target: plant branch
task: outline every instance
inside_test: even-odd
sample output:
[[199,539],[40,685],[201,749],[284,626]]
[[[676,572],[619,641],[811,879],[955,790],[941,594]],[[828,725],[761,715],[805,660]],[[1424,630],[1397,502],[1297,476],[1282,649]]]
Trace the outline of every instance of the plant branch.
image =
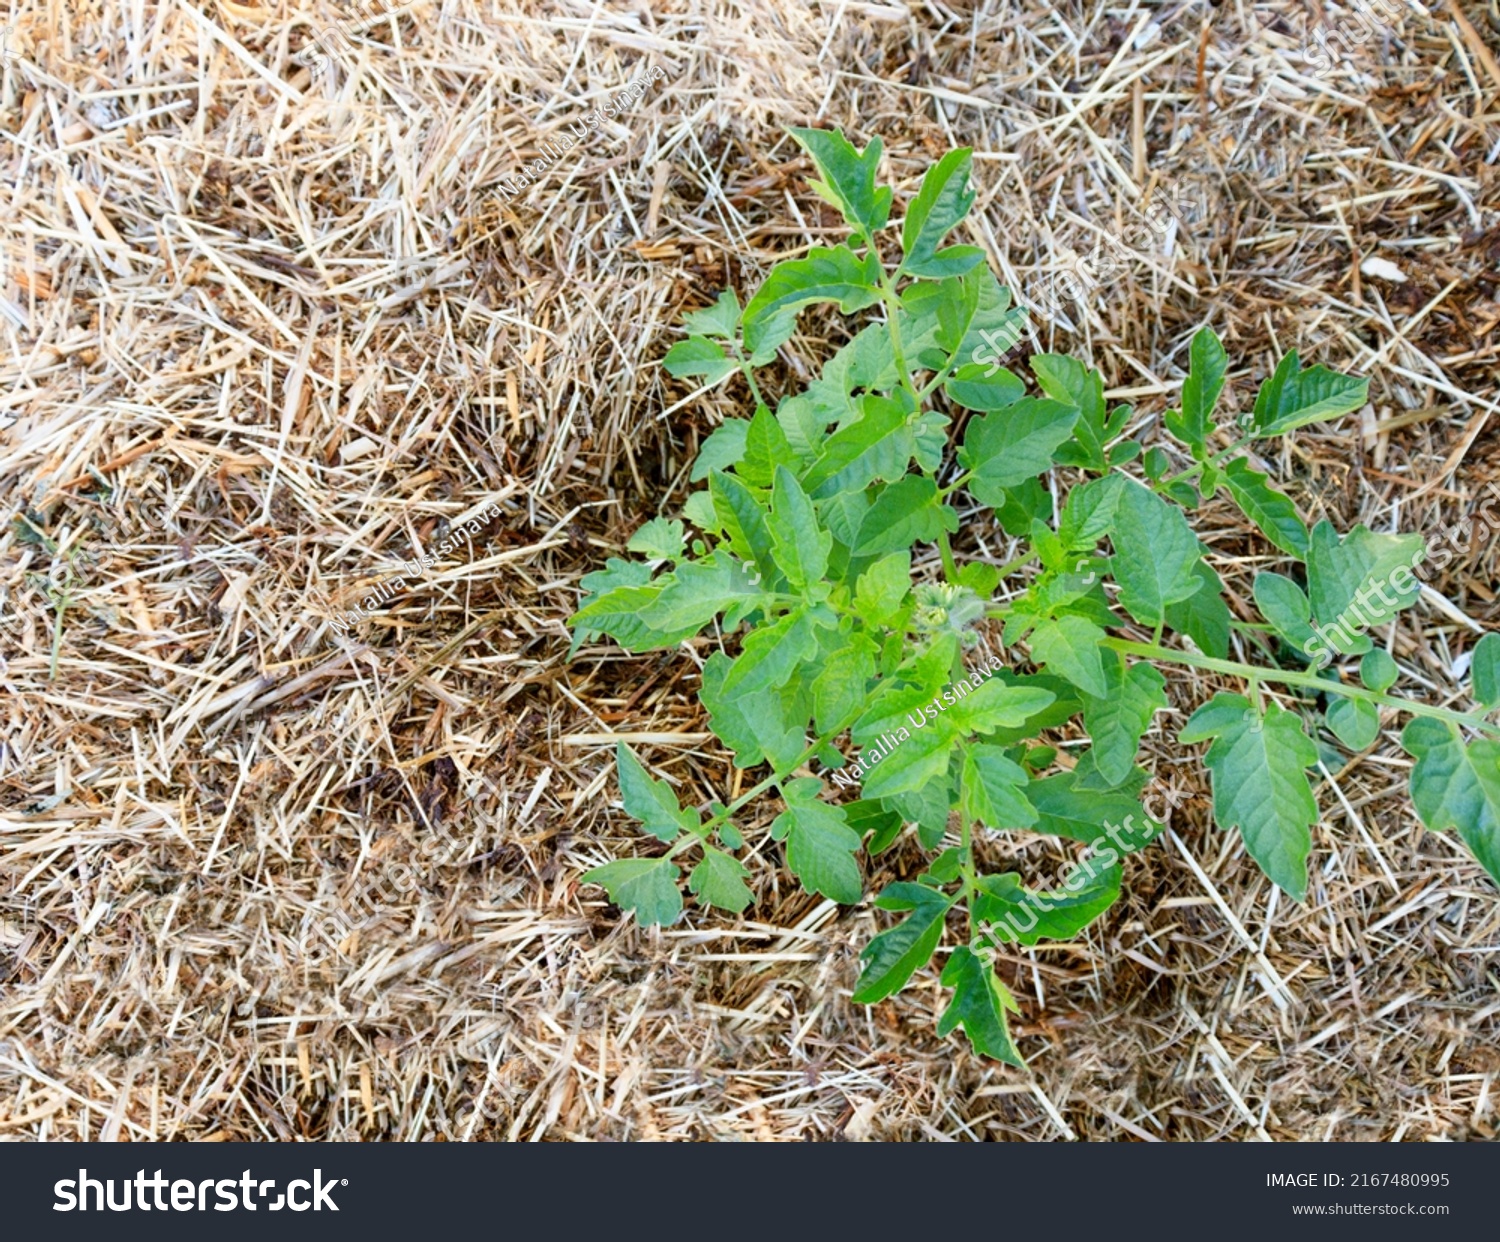
[[758,406],[767,404],[764,399],[754,377],[752,368],[748,359],[745,357],[738,341],[731,340],[729,344]]
[[881,276],[881,292],[887,315],[887,324],[891,339],[894,360],[897,366],[901,384],[911,396],[919,410],[922,399],[915,386],[905,357],[899,322],[901,304],[890,275],[882,267]]
[[1410,700],[1400,699],[1359,686],[1325,679],[1310,673],[1265,668],[1129,640],[1109,637],[1100,645],[1123,653],[1238,676],[1254,683],[1274,682],[1334,693],[1348,698],[1361,699],[1385,707],[1435,719],[1500,736],[1500,726],[1475,716]]
[[664,857],[670,858],[684,851],[695,843],[706,841],[713,828],[771,787],[784,781],[834,735],[820,737],[810,744],[784,772],[772,774],[758,783],[726,806],[724,810],[704,821],[696,832],[686,834],[675,843]]
[[1151,485],[1153,490],[1160,492],[1173,483],[1184,479],[1193,478],[1200,474],[1206,465],[1217,465],[1222,458],[1251,443],[1258,437],[1252,435],[1240,438],[1224,449],[1211,455],[1206,462],[1199,462]]

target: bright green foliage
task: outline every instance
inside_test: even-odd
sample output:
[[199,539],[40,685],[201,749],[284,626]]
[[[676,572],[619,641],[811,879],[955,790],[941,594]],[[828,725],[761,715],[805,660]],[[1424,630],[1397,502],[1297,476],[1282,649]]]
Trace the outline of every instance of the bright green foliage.
[[934,278],[960,275],[984,260],[984,252],[977,247],[957,246],[941,251],[937,249],[944,236],[967,215],[975,196],[969,185],[972,158],[968,148],[949,153],[926,174],[919,192],[908,211],[902,228],[902,247],[905,257],[901,270],[909,276]]
[[583,882],[602,884],[613,902],[622,908],[633,911],[641,925],[671,925],[682,912],[683,904],[679,887],[680,868],[665,859],[622,859],[591,869],[581,877]]
[[692,871],[689,878],[689,889],[702,902],[736,914],[753,901],[753,895],[742,881],[748,873],[742,864],[732,856],[705,845],[702,858]]
[[623,742],[617,745],[617,759],[621,792],[626,812],[639,821],[646,831],[666,842],[672,842],[684,831],[696,831],[701,819],[695,811],[680,808],[677,798],[665,782],[653,780]]
[[[1400,675],[1400,670],[1394,659],[1383,649],[1375,648],[1364,656],[1360,662],[1360,677],[1366,687],[1379,693],[1386,691],[1397,681]],[[1488,702],[1476,688],[1476,697],[1482,705]]]
[[[792,129],[793,136],[814,159],[822,179],[810,182],[813,190],[842,213],[847,221],[861,233],[867,242],[886,224],[894,192],[888,187],[877,187],[875,183],[882,147],[879,139],[874,140],[863,153],[858,153],[841,132],[810,129]],[[968,211],[966,203],[953,222]]]
[[946,1035],[961,1023],[975,1050],[981,1054],[1017,1066],[1024,1064],[1011,1039],[1006,1016],[1007,1012],[1021,1012],[1011,992],[996,977],[992,968],[966,945],[960,945],[953,952],[941,975],[941,984],[954,990],[953,999],[940,1018],[937,1029],[939,1035]]
[[1234,459],[1222,472],[1223,483],[1242,511],[1274,545],[1302,561],[1307,557],[1309,538],[1307,529],[1290,498],[1270,485],[1265,475],[1255,471],[1242,459]]
[[1033,658],[1039,664],[1068,680],[1087,696],[1104,697],[1109,690],[1099,644],[1106,636],[1103,630],[1087,618],[1074,614],[1065,614],[1053,620],[1043,620],[1030,639]]
[[861,261],[846,245],[830,248],[814,247],[804,259],[786,261],[774,268],[754,298],[747,304],[744,314],[744,342],[753,362],[770,361],[781,344],[785,343],[795,330],[797,311],[816,302],[835,302],[845,314],[869,306],[880,298],[874,286],[880,272],[879,256],[872,253]]
[[[1326,520],[1313,527],[1307,557],[1308,590],[1311,612],[1319,630],[1316,643],[1346,654],[1361,654],[1372,649],[1370,639],[1361,631],[1386,622],[1417,599],[1421,587],[1412,570],[1422,559],[1423,541],[1419,534],[1374,534],[1361,524],[1341,538]],[[1317,656],[1323,652],[1310,646],[1307,654]]]
[[684,522],[672,521],[657,517],[648,522],[636,531],[627,544],[627,549],[649,559],[677,560],[682,554],[684,538]]
[[1272,376],[1263,383],[1254,404],[1250,425],[1252,433],[1257,439],[1283,433],[1314,422],[1328,420],[1361,408],[1368,399],[1368,380],[1341,375],[1320,365],[1301,370],[1297,351],[1293,350],[1282,359]]
[[1311,605],[1304,591],[1288,577],[1271,571],[1256,574],[1253,584],[1254,599],[1266,620],[1278,634],[1300,652],[1306,651],[1311,643],[1316,642],[1316,635],[1309,623],[1311,615]]
[[1178,737],[1185,743],[1215,738],[1204,760],[1212,773],[1215,818],[1222,827],[1240,829],[1249,853],[1275,883],[1298,901],[1304,898],[1307,885],[1306,860],[1311,847],[1310,825],[1317,820],[1318,808],[1304,769],[1318,762],[1318,752],[1298,717],[1271,702],[1261,714],[1243,695],[1220,693],[1194,713]]
[[1341,698],[1330,704],[1325,715],[1329,727],[1344,745],[1351,750],[1358,751],[1366,749],[1372,745],[1379,735],[1379,710],[1368,701],[1361,699]]
[[1492,632],[1483,636],[1476,645],[1472,654],[1471,671],[1475,699],[1487,712],[1500,705],[1500,635]]
[[976,498],[987,504],[999,504],[1005,490],[1043,472],[1052,464],[1053,452],[1067,440],[1079,418],[1078,408],[1048,399],[1023,398],[999,411],[971,422],[958,460],[974,475],[970,487]]
[[1409,722],[1401,737],[1403,747],[1417,759],[1409,776],[1412,801],[1424,824],[1435,832],[1454,828],[1494,879],[1500,883],[1500,743],[1486,738],[1465,743],[1456,725],[1420,717]]
[[663,366],[673,377],[703,376],[709,385],[716,385],[738,371],[738,364],[728,357],[722,345],[701,336],[693,336],[674,345],[663,360]]
[[1123,869],[1117,864],[1094,869],[1084,864],[1069,873],[1061,888],[1047,893],[1023,887],[1019,874],[1009,873],[979,877],[974,911],[987,939],[999,943],[1016,942],[1032,946],[1044,939],[1066,941],[1075,937],[1118,899]]
[[782,786],[788,808],[772,823],[771,834],[774,840],[787,842],[787,865],[808,890],[844,903],[858,902],[864,891],[860,869],[853,855],[862,845],[859,836],[848,826],[846,813],[841,806],[831,805],[818,797],[823,784],[815,778],[800,778]]
[[1125,609],[1140,623],[1154,627],[1164,622],[1166,606],[1189,599],[1203,585],[1194,572],[1203,552],[1181,509],[1140,485],[1127,485],[1121,488],[1115,512],[1113,572],[1121,587],[1120,600]]
[[1024,828],[1036,823],[1039,814],[1024,795],[1029,780],[1024,769],[1007,757],[1002,747],[991,745],[972,745],[965,750],[961,780],[965,799],[962,809],[977,822],[993,829]]
[[936,890],[912,883],[897,882],[888,886],[874,904],[880,909],[912,912],[905,920],[874,938],[860,954],[864,967],[852,999],[859,1003],[875,1003],[899,991],[916,970],[927,964],[941,939],[944,917],[954,902],[954,898]]
[[1163,675],[1149,663],[1141,662],[1127,666],[1124,656],[1107,651],[1102,662],[1104,678],[1103,691],[1095,696],[1084,686],[1084,720],[1093,741],[1092,753],[1099,772],[1112,786],[1122,784],[1130,774],[1139,745],[1156,712],[1168,706]]
[[1227,366],[1227,355],[1220,341],[1210,328],[1204,327],[1196,333],[1191,344],[1189,373],[1183,383],[1181,411],[1168,411],[1163,422],[1170,433],[1190,446],[1196,459],[1206,461],[1209,455],[1207,440],[1214,429],[1213,414],[1220,394],[1224,386]]
[[[847,905],[866,898],[864,855],[895,857],[896,879],[872,896],[882,929],[863,950],[855,1001],[881,1003],[943,961],[941,1034],[962,1026],[977,1053],[1020,1065],[1007,1017],[1019,1008],[991,960],[997,947],[1079,938],[1118,898],[1131,855],[1163,831],[1144,811],[1140,743],[1169,702],[1160,663],[1174,661],[1245,679],[1250,694],[1219,693],[1191,715],[1180,741],[1208,741],[1214,815],[1283,891],[1303,899],[1317,805],[1308,769],[1376,744],[1384,712],[1415,715],[1404,731],[1415,809],[1432,830],[1453,830],[1500,880],[1500,729],[1484,716],[1500,705],[1500,636],[1484,637],[1471,656],[1475,709],[1468,714],[1386,696],[1400,669],[1370,638],[1416,598],[1420,538],[1305,525],[1292,500],[1246,460],[1226,419],[1229,358],[1210,328],[1191,336],[1180,406],[1156,420],[1107,403],[1101,372],[1075,357],[1039,353],[1012,372],[1000,360],[1024,338],[1026,320],[964,223],[975,200],[971,152],[953,151],[929,169],[899,215],[900,262],[884,266],[894,191],[878,184],[880,142],[859,150],[835,131],[796,130],[816,169],[813,190],[845,218],[849,238],[778,262],[743,306],[733,290],[684,317],[686,332],[663,362],[670,376],[734,389],[743,373],[750,400],[703,440],[687,476],[698,488],[629,537],[630,553],[581,578],[571,655],[607,636],[631,652],[662,651],[692,640],[708,724],[740,770],[758,769],[734,801],[684,806],[678,795],[723,770],[707,750],[675,790],[621,744],[616,757],[621,801],[655,855],[612,861],[582,876],[647,927],[681,918],[683,878],[704,919],[752,906],[745,855],[781,859],[807,892]],[[1288,355],[1264,383],[1245,424],[1251,439],[1274,435],[1360,408],[1368,385]],[[1251,592],[1236,566],[1236,599],[1252,594],[1263,620],[1234,617],[1189,514],[1222,490],[1264,537]],[[786,373],[758,380],[812,306],[820,320],[869,310],[806,386],[769,405],[762,394],[786,391]],[[1082,857],[1055,881],[983,869],[987,838],[1016,832],[1054,836]],[[1230,663],[1232,649],[1272,662]]]

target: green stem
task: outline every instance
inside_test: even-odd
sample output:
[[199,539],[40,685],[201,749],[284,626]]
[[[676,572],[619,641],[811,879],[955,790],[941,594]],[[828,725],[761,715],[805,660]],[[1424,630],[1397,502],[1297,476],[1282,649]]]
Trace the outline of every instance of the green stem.
[[1159,492],[1171,484],[1182,479],[1193,478],[1200,474],[1206,465],[1217,465],[1221,459],[1256,440],[1256,436],[1247,436],[1241,438],[1217,453],[1211,455],[1207,462],[1199,462],[1152,485],[1152,489]]
[[960,871],[971,941],[977,932],[973,898],[976,887],[977,873],[972,854],[972,826],[970,818],[967,814],[961,814]]
[[703,822],[695,833],[686,834],[675,843],[664,857],[670,858],[699,843],[706,841],[715,826],[773,786],[783,782],[830,738],[820,737],[806,747],[784,773],[773,773],[727,805],[724,810]]
[[744,355],[737,341],[729,341],[730,346],[758,406],[767,404],[762,396],[755,379],[749,361]]
[[1002,582],[1012,571],[1036,559],[1039,554],[1034,550],[1004,563],[995,568],[999,578]]
[[921,390],[918,394],[919,405],[929,397],[953,372],[958,358],[957,352],[951,356],[945,364]]
[[948,532],[944,530],[939,532],[938,544],[944,568],[945,577],[950,584],[956,585],[958,580],[958,571],[952,551]]
[[922,399],[914,384],[905,358],[902,338],[899,323],[900,301],[889,273],[882,269],[881,276],[881,291],[887,314],[887,322],[891,339],[894,360],[897,366],[901,383],[913,399],[915,406],[920,409]]
[[939,495],[945,497],[952,492],[967,484],[973,478],[975,471],[969,470],[960,475],[955,481],[939,490]]
[[1500,726],[1474,716],[1405,699],[1399,699],[1355,685],[1328,680],[1310,673],[1265,668],[1108,636],[1100,645],[1124,653],[1242,677],[1255,683],[1272,682],[1339,694],[1345,697],[1365,700],[1377,705],[1500,735]]

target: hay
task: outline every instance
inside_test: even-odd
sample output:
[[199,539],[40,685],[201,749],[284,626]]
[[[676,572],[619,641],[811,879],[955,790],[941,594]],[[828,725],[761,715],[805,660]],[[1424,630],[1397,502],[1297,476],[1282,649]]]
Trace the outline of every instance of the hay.
[[[1241,403],[1280,350],[1372,374],[1372,405],[1356,418],[1261,448],[1310,518],[1429,532],[1473,516],[1496,474],[1498,13],[1495,3],[1409,14],[1317,75],[1299,50],[1310,16],[1293,4],[1055,6],[1044,1],[643,4],[415,2],[356,14],[331,6],[17,4],[0,61],[4,177],[0,485],[11,502],[0,552],[0,979],[0,1135],[79,1139],[777,1138],[1414,1139],[1494,1136],[1500,902],[1463,847],[1416,824],[1394,733],[1323,780],[1311,899],[1293,909],[1207,816],[1202,762],[1171,739],[1214,681],[1179,672],[1151,738],[1157,786],[1184,794],[1165,841],[1128,865],[1127,898],[1078,943],[1019,951],[1002,962],[1022,1000],[1023,1075],[934,1036],[935,978],[872,1010],[848,1003],[858,950],[885,917],[801,895],[752,819],[757,905],[744,920],[699,913],[659,934],[627,927],[578,874],[607,856],[649,848],[615,806],[610,739],[624,733],[658,772],[700,800],[740,787],[696,700],[695,652],[633,657],[602,644],[565,663],[575,586],[648,515],[680,506],[700,439],[746,400],[740,382],[702,396],[658,368],[678,315],[837,231],[783,127],[817,122],[884,139],[900,198],[950,145],[974,145],[981,199],[966,231],[1016,288],[1033,289],[1108,237],[1124,248],[1109,280],[1028,345],[1090,354],[1152,443],[1200,322],[1226,337]],[[1447,704],[1478,626],[1496,625],[1496,546],[1462,546],[1391,640],[1416,692]],[[330,623],[491,503],[503,516],[339,638]],[[1202,515],[1239,616],[1270,550],[1222,503]],[[665,75],[513,197],[503,185],[653,65]],[[809,314],[773,387],[801,383],[841,328]],[[1046,841],[989,840],[988,857],[1054,876],[1064,857]],[[1141,227],[1156,187],[1187,189],[1199,206],[1164,238]],[[1005,536],[981,514],[965,515],[959,554],[1006,556]],[[905,846],[882,858],[871,888],[919,865]]]

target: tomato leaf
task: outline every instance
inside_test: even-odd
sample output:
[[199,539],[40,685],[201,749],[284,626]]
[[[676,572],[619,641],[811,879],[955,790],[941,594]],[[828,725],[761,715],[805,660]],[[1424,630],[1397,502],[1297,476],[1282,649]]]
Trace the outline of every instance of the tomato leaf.
[[1270,702],[1262,717],[1243,695],[1220,693],[1193,714],[1178,736],[1183,744],[1214,738],[1205,760],[1212,777],[1215,821],[1225,830],[1239,828],[1251,856],[1275,884],[1298,901],[1305,900],[1307,885],[1306,860],[1311,847],[1310,825],[1317,820],[1318,810],[1304,769],[1318,763],[1318,749],[1306,734],[1299,718]]

